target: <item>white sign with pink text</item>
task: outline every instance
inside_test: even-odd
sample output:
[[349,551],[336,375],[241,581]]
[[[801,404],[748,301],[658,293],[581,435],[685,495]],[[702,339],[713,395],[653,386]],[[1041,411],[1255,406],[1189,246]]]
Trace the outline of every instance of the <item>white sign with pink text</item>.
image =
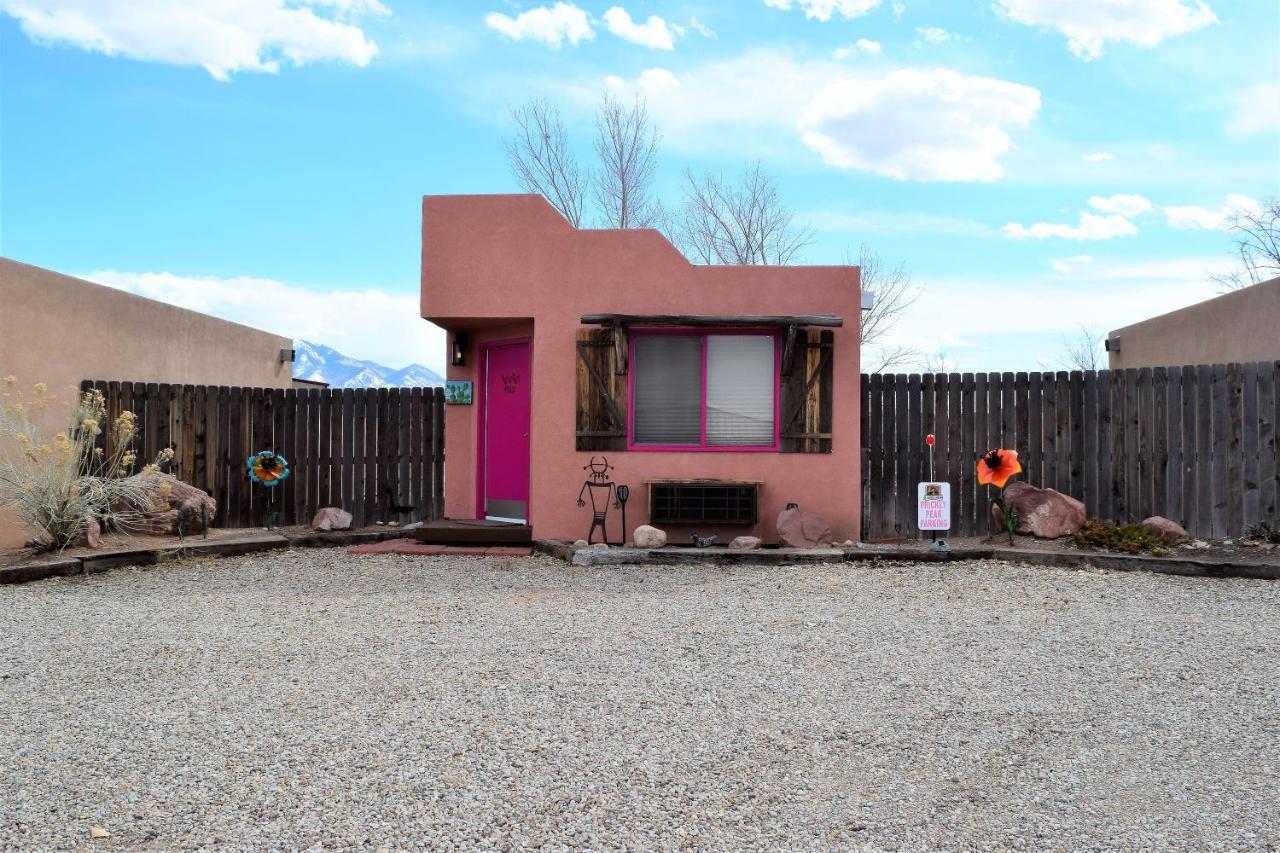
[[931,530],[949,530],[951,525],[950,483],[922,482],[918,484],[918,529],[922,531]]

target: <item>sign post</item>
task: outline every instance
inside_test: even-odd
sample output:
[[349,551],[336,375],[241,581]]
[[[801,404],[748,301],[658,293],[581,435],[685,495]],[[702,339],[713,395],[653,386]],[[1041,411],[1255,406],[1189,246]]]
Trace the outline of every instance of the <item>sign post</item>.
[[936,440],[934,434],[927,434],[925,442],[929,449],[929,481],[918,483],[917,502],[917,528],[922,531],[929,530],[936,547],[946,550],[945,542],[937,546],[937,530],[948,531],[951,525],[951,499],[949,483],[934,481],[934,446]]

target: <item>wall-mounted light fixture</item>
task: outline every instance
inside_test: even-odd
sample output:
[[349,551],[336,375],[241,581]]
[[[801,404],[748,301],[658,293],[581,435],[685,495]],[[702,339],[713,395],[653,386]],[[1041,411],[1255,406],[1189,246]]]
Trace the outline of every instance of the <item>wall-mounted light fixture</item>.
[[296,354],[294,349],[290,348],[282,348],[279,353],[280,363],[291,363],[295,361]]
[[1110,352],[1121,352],[1121,340],[1119,337],[1107,338],[1104,344],[1105,351]]
[[454,335],[451,351],[451,366],[465,366],[466,351],[468,344],[468,334],[463,331],[457,331]]

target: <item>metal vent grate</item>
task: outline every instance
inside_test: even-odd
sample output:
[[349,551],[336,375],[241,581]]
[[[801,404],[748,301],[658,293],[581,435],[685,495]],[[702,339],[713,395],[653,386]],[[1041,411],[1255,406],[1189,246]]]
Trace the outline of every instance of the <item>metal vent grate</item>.
[[758,487],[754,484],[701,482],[697,483],[654,483],[650,485],[650,523],[698,523],[755,524],[758,516]]

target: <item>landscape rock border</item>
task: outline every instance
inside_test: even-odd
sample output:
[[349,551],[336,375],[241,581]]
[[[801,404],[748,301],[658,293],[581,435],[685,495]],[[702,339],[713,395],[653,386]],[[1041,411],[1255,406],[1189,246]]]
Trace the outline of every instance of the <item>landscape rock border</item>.
[[[1090,552],[1068,553],[1002,547],[982,548],[958,548],[948,552],[894,550],[871,547],[795,549],[771,548],[735,552],[724,548],[668,547],[650,550],[630,548],[586,549],[558,540],[534,540],[534,550],[551,555],[577,566],[603,567],[628,564],[675,565],[694,563],[778,565],[832,562],[907,562],[922,563],[996,559],[1010,562],[1064,568],[1146,571],[1186,576],[1280,580],[1280,563],[1252,563],[1182,557],[1158,557]],[[115,551],[81,557],[41,556],[27,562],[0,568],[0,585],[102,572],[121,566],[145,566],[190,556],[227,557],[279,549],[314,547],[336,547],[373,543],[403,537],[403,528],[289,535],[247,531],[245,536],[215,540],[189,539],[183,543],[165,547]]]

